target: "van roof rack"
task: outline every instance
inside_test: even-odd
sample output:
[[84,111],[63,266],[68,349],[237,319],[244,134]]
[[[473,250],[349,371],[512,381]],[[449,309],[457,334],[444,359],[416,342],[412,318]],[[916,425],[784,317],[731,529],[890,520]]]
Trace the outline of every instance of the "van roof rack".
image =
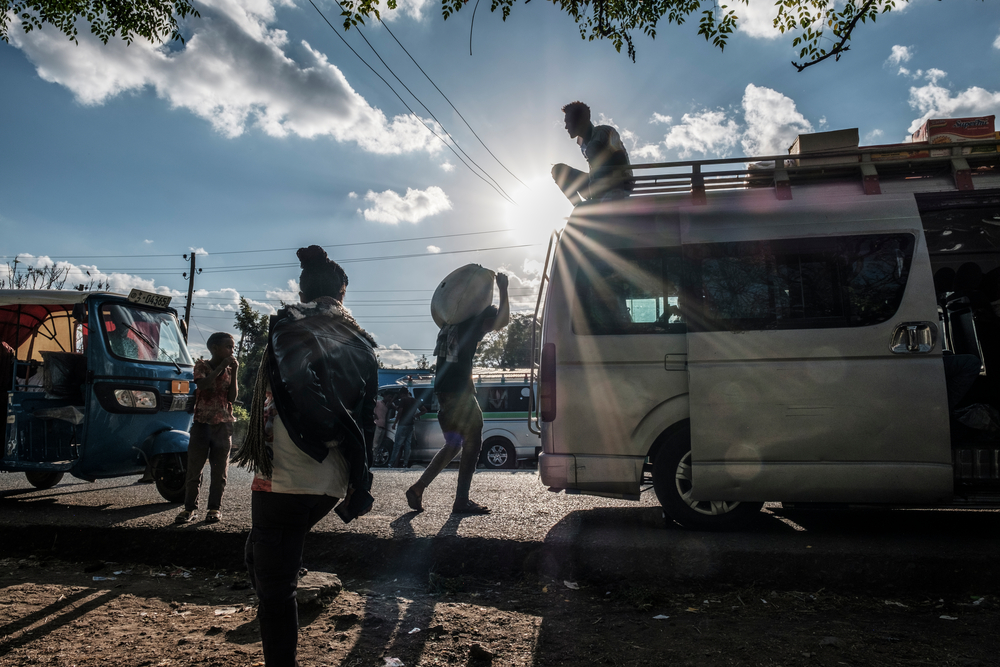
[[[484,382],[502,384],[529,381],[531,372],[529,368],[515,369],[505,369],[501,370],[489,368],[474,368],[472,375],[475,383],[479,384]],[[434,373],[429,374],[412,374],[400,377],[396,380],[396,384],[403,386],[423,385],[433,383]]]
[[911,192],[925,190],[932,180],[934,190],[968,191],[1000,187],[1000,137],[989,139],[942,144],[915,143],[891,144],[842,149],[803,152],[795,154],[638,164],[630,165],[635,183],[632,197],[676,193],[690,193],[694,204],[705,204],[707,191],[755,188],[773,188],[776,198],[782,200],[792,199],[792,186],[849,179],[860,179],[865,195],[878,195],[884,192]]

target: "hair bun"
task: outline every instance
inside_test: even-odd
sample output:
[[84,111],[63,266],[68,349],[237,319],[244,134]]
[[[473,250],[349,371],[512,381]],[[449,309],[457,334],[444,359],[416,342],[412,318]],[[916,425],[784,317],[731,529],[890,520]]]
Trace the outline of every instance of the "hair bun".
[[329,260],[326,251],[321,247],[317,245],[312,245],[308,247],[299,249],[296,254],[302,268],[304,269],[309,266],[325,265]]

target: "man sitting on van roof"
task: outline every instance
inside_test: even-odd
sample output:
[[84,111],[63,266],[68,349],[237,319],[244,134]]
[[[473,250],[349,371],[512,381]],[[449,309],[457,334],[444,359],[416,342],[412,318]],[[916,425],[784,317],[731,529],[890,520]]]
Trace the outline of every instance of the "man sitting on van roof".
[[628,156],[616,129],[607,125],[594,125],[591,121],[591,112],[589,106],[579,101],[574,101],[561,108],[565,115],[565,128],[571,138],[575,138],[589,166],[589,174],[560,163],[552,167],[551,174],[556,183],[571,202],[578,204],[584,199],[594,201],[608,201],[625,198],[632,190],[634,185]]

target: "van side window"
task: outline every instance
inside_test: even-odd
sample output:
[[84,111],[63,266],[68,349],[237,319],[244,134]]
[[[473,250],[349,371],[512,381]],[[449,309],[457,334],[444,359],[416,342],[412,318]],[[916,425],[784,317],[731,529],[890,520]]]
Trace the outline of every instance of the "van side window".
[[685,302],[696,310],[691,315],[692,327],[700,331],[823,328],[868,326],[886,321],[897,311],[903,297],[914,247],[914,237],[910,234],[873,235],[704,244],[685,246],[685,256],[690,272],[688,281],[691,297]]
[[582,255],[576,281],[576,291],[578,299],[578,312],[574,320],[574,331],[578,334],[589,335],[653,334],[662,333],[684,334],[687,329],[680,309],[681,287],[681,257],[679,248],[649,248],[623,251],[604,251],[599,255]]

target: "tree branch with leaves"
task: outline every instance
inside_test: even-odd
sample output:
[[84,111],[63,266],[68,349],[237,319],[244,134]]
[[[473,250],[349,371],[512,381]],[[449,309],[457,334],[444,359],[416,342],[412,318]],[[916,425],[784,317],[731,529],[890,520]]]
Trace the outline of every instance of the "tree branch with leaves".
[[[740,16],[751,0],[736,0],[730,5],[721,5],[715,0],[551,0],[577,24],[582,40],[609,40],[619,53],[624,47],[631,60],[636,60],[635,35],[643,34],[655,40],[660,23],[679,25],[697,17],[697,33],[722,50],[739,24]],[[836,61],[850,49],[850,41],[859,25],[875,22],[878,17],[907,3],[911,0],[849,0],[841,6],[834,0],[777,0],[773,26],[783,34],[793,34],[792,46],[798,48],[800,61],[791,63],[800,71],[833,57]],[[363,24],[366,18],[380,19],[380,0],[340,0],[344,30]],[[441,0],[442,14],[446,20],[467,6],[467,0]],[[508,18],[518,0],[491,0],[491,12],[500,12],[503,20]],[[396,0],[386,0],[386,9],[396,9]]]
[[78,21],[88,23],[90,32],[107,45],[110,38],[119,36],[128,44],[141,37],[155,43],[161,43],[166,39],[184,41],[179,29],[178,19],[201,16],[189,0],[0,0],[0,39],[8,43],[11,17],[20,19],[22,30],[27,34],[34,30],[41,30],[45,24],[51,25],[66,35],[71,41],[78,43]]

